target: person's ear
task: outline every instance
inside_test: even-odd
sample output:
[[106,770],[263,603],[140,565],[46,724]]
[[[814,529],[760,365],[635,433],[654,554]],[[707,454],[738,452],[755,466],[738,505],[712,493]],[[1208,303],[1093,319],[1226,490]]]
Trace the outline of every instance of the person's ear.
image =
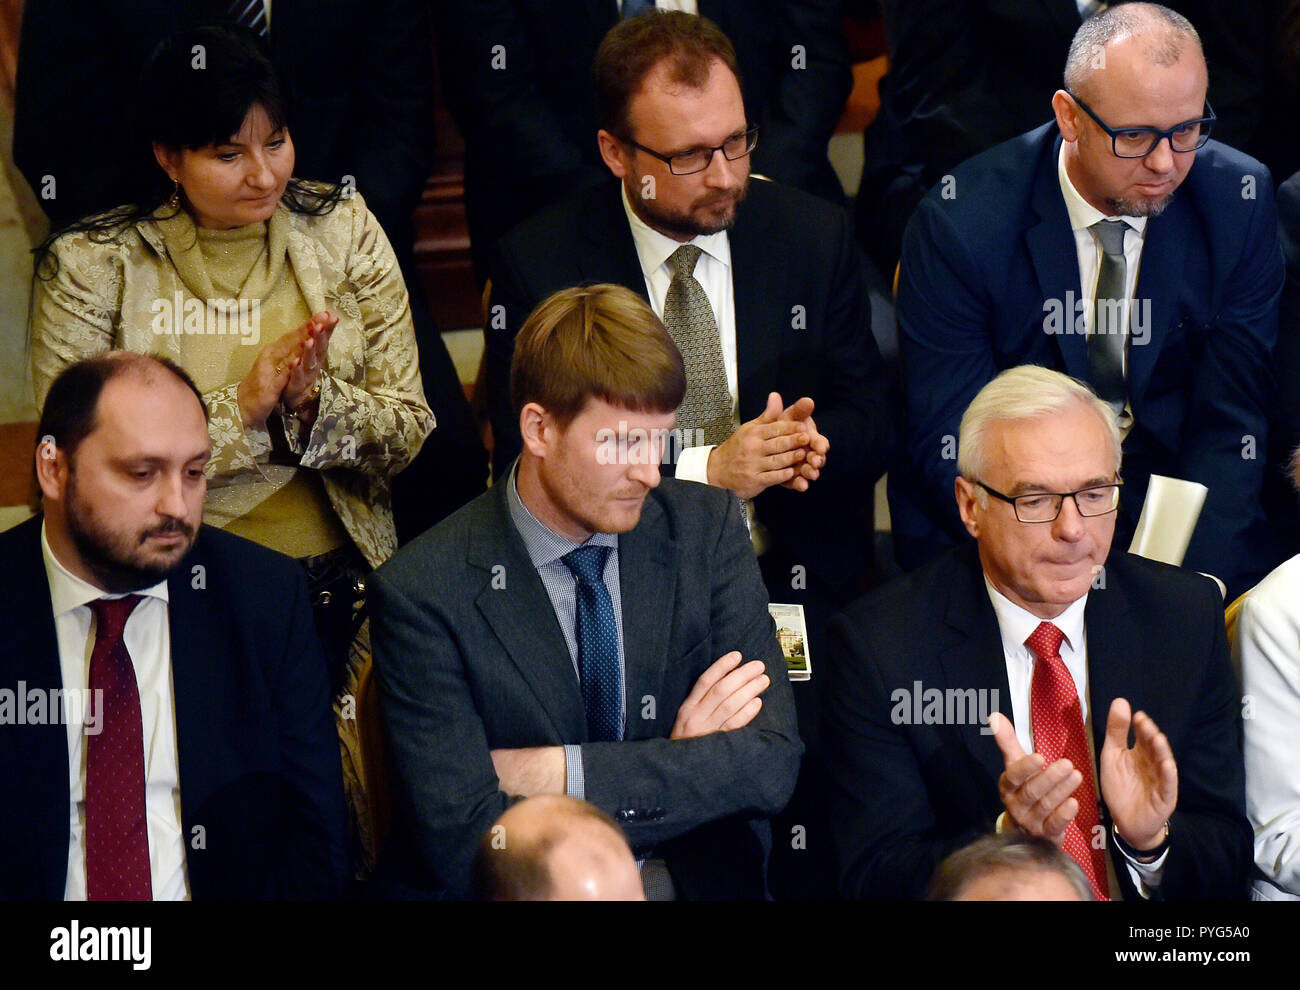
[[38,484],[46,499],[62,500],[66,489],[69,466],[66,454],[56,446],[52,437],[46,437],[38,446],[35,453],[35,471]]
[[1081,110],[1070,95],[1064,90],[1057,90],[1052,99],[1052,105],[1060,133],[1064,141],[1073,142],[1078,140],[1082,127],[1082,123],[1080,119]]
[[175,182],[179,171],[180,163],[180,151],[167,148],[155,141],[152,146],[155,158],[159,165],[167,175],[169,180]]
[[521,410],[519,424],[523,447],[536,457],[543,459],[552,440],[555,427],[553,420],[543,407],[535,402],[525,403]]
[[977,490],[976,485],[963,477],[958,476],[955,481],[955,495],[960,516],[968,532],[977,540],[980,536],[980,528],[978,519],[975,511],[978,505]]
[[620,179],[624,178],[631,171],[630,164],[630,157],[627,147],[620,140],[607,130],[599,129],[597,135],[598,145],[602,159],[613,174]]

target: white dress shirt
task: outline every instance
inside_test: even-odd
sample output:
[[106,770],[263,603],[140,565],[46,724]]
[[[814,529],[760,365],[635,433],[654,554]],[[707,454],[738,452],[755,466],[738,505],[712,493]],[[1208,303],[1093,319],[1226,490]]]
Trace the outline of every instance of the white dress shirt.
[[[1025,753],[1034,753],[1032,733],[1031,698],[1033,670],[1037,657],[1025,642],[1044,620],[1012,602],[997,590],[985,575],[985,585],[996,616],[1002,641],[1010,694],[1011,714],[1018,742]],[[1088,675],[1085,612],[1088,595],[1086,593],[1051,621],[1063,634],[1060,656],[1074,682],[1080,703],[1084,732],[1093,764],[1093,779],[1100,799],[1100,777],[1089,720]],[[1138,890],[1145,895],[1159,884],[1168,850],[1152,863],[1139,863],[1124,856],[1121,849],[1121,855]],[[1118,889],[1111,883],[1112,898],[1118,897]]]
[[[701,248],[701,253],[694,270],[694,276],[701,285],[711,305],[719,330],[724,367],[734,416],[738,402],[738,376],[736,330],[729,235],[725,230],[711,235],[700,235],[687,242]],[[648,299],[655,314],[662,320],[666,296],[673,275],[667,259],[684,243],[672,239],[646,224],[631,208],[624,185],[621,194],[646,286]],[[679,454],[675,477],[707,484],[707,463],[713,444],[684,449]]]
[[1240,609],[1233,645],[1234,659],[1239,660],[1243,693],[1253,707],[1251,716],[1243,719],[1247,809],[1254,831],[1254,860],[1262,876],[1253,880],[1252,898],[1258,900],[1300,900],[1300,728],[1300,555],[1284,562],[1251,591]]
[[[170,654],[168,591],[166,581],[138,592],[143,597],[128,619],[122,636],[134,668],[140,697],[144,750],[146,816],[153,899],[158,900],[189,900],[189,890],[181,819],[175,711]],[[49,545],[43,523],[41,545],[50,590],[64,692],[73,691],[84,697],[88,687],[90,660],[95,643],[94,618],[88,603],[102,597],[112,597],[68,571],[55,557]],[[65,900],[86,900],[85,817],[86,750],[82,723],[70,721],[66,726],[69,758],[70,826]],[[99,705],[91,700],[96,717],[103,719]]]
[[[1121,322],[1125,343],[1122,368],[1127,377],[1127,358],[1133,305],[1140,302],[1134,299],[1146,226],[1148,218],[1128,216],[1111,217],[1100,212],[1079,194],[1067,174],[1064,143],[1058,158],[1058,179],[1069,217],[1075,241],[1084,307],[1084,327],[1087,332],[1091,331],[1094,318],[1093,312],[1101,261],[1101,248],[1090,228],[1099,221],[1109,219],[1124,220],[1128,226],[1124,233],[1124,253],[1126,265],[1125,294],[1131,305],[1124,308]],[[1136,331],[1141,341],[1147,341],[1152,330],[1145,311],[1139,312]],[[1073,328],[1076,314],[1068,312],[1064,314],[1067,327]]]

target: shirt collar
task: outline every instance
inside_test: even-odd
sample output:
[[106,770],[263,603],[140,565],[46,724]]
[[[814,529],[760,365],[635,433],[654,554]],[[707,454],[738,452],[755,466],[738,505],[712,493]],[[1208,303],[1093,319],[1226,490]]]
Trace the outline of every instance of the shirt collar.
[[1102,213],[1084,199],[1073,184],[1068,174],[1065,162],[1065,147],[1064,142],[1058,155],[1058,179],[1073,231],[1090,229],[1098,221],[1109,219],[1122,219],[1140,234],[1144,234],[1146,224],[1149,218],[1144,216],[1129,216],[1111,217]]
[[596,532],[583,544],[577,543],[555,532],[535,517],[522,501],[517,490],[516,475],[519,463],[517,458],[509,471],[507,499],[512,522],[522,538],[534,567],[539,569],[557,561],[580,546],[589,545],[607,546],[618,549],[618,534]]
[[[48,542],[45,523],[42,519],[41,534],[41,549],[51,596],[53,615],[57,617],[78,607],[84,606],[97,599],[125,597],[123,594],[109,594],[71,573],[55,556]],[[167,583],[165,579],[152,587],[140,589],[132,593],[159,598],[165,602],[169,601]]]
[[[620,191],[622,202],[631,230],[644,276],[648,278],[654,272],[664,265],[667,260],[683,243],[670,238],[646,224],[631,208],[627,195],[626,187],[620,183]],[[688,242],[699,247],[701,251],[730,268],[730,248],[728,234],[725,230],[711,235],[698,235]]]
[[985,585],[996,616],[1006,652],[1015,655],[1027,650],[1025,642],[1043,621],[1049,621],[1063,632],[1065,644],[1073,651],[1078,652],[1083,648],[1084,616],[1088,593],[1069,605],[1059,616],[1050,620],[1044,620],[1011,601],[994,587],[985,574]]

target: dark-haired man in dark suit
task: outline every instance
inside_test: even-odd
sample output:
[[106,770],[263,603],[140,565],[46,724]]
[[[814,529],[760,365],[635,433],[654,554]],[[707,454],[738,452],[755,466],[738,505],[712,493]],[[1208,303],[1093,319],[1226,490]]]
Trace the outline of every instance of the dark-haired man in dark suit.
[[45,513],[0,536],[0,611],[8,640],[0,665],[0,899],[78,900],[305,899],[337,896],[346,876],[340,761],[323,658],[300,569],[288,558],[201,524],[209,441],[203,400],[175,365],[127,352],[113,352],[72,365],[53,384],[43,410],[35,471],[44,496]]

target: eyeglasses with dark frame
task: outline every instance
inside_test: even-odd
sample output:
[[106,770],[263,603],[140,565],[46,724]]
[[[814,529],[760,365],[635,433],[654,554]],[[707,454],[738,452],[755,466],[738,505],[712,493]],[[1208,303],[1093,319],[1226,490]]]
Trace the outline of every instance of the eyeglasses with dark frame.
[[1122,481],[1091,486],[1068,493],[1033,493],[1017,496],[1008,496],[993,489],[984,482],[974,482],[994,497],[1012,505],[1018,520],[1023,523],[1047,523],[1057,520],[1066,498],[1072,498],[1081,517],[1096,517],[1116,511],[1119,499],[1119,491]]
[[673,174],[678,175],[694,174],[703,171],[709,167],[716,152],[721,151],[726,159],[733,161],[749,155],[756,147],[759,128],[755,125],[742,132],[727,139],[722,145],[710,148],[697,148],[673,155],[665,155],[638,143],[630,138],[622,137],[621,141],[666,163]]
[[1091,107],[1073,93],[1069,93],[1070,97],[1111,137],[1113,153],[1119,158],[1143,158],[1155,151],[1161,140],[1168,139],[1172,150],[1179,153],[1191,152],[1203,147],[1208,140],[1217,118],[1207,100],[1205,104],[1206,116],[1180,123],[1169,129],[1164,130],[1151,126],[1113,128],[1103,121]]

